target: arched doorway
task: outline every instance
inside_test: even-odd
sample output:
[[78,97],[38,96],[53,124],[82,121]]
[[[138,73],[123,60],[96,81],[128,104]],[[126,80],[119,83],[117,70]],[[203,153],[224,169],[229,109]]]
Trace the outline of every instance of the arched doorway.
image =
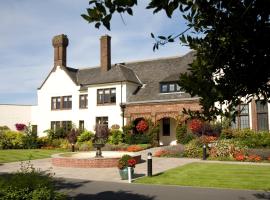
[[176,132],[177,122],[174,118],[166,117],[162,117],[158,122],[160,127],[159,140],[159,144],[162,145],[176,145]]

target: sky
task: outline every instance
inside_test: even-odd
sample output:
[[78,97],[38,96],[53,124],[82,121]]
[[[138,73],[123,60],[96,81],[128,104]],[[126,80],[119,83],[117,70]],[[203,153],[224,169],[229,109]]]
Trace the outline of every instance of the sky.
[[53,54],[52,39],[54,35],[65,34],[69,37],[69,45],[67,51],[67,66],[75,68],[81,68],[99,66],[100,59],[99,38],[103,35],[107,34],[111,36],[112,59],[112,63],[116,63],[183,55],[189,51],[188,47],[183,47],[177,42],[168,44],[157,51],[153,52],[153,48],[154,40],[150,37],[151,32],[157,35],[164,35],[177,34],[186,29],[186,25],[178,12],[170,20],[164,12],[153,15],[151,10],[145,10],[148,0],[138,0],[139,5],[133,10],[133,18],[128,15],[123,15],[124,22],[118,14],[114,16],[111,23],[111,32],[104,28],[96,29],[93,24],[87,23],[80,15],[85,12],[88,5],[88,0],[23,0],[0,0],[0,104],[12,104],[33,105],[37,105],[37,89],[49,73],[53,66]]

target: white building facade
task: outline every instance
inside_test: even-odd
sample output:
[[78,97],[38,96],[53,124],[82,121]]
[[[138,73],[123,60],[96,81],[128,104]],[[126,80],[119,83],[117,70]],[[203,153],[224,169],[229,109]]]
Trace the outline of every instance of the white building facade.
[[[149,118],[154,122],[160,124],[160,143],[166,145],[175,143],[176,137],[177,116],[182,112],[183,108],[196,110],[200,109],[198,98],[193,98],[188,94],[182,91],[180,87],[177,83],[180,73],[186,72],[189,64],[194,57],[194,53],[188,53],[187,55],[180,57],[117,64],[113,66],[111,64],[111,51],[110,36],[105,35],[101,37],[101,50],[100,67],[80,69],[71,68],[66,66],[66,53],[69,40],[66,35],[58,35],[53,38],[54,56],[54,66],[40,87],[37,92],[38,100],[37,106],[0,105],[0,126],[6,125],[13,129],[15,123],[22,123],[36,125],[39,136],[45,136],[44,130],[55,129],[61,127],[67,130],[74,126],[94,131],[96,123],[106,123],[110,127],[116,124],[121,127],[132,120],[142,118]],[[234,126],[240,128],[251,128],[255,130],[269,130],[270,118],[270,103],[263,106],[255,101],[238,107],[241,111]]]

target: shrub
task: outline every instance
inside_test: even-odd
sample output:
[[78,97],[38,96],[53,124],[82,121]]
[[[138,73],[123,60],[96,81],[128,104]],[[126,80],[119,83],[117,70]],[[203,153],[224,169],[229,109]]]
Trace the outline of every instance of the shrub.
[[193,119],[189,122],[188,127],[192,132],[193,133],[199,135],[202,133],[203,125],[203,121],[199,119]]
[[263,148],[270,147],[270,136],[269,132],[253,132],[247,136],[242,137],[244,138],[239,138],[239,141],[244,145],[250,148]]
[[177,151],[171,150],[162,149],[157,151],[154,153],[155,158],[156,157],[176,157],[178,158],[182,156],[182,153]]
[[246,150],[247,155],[258,155],[264,159],[268,160],[267,159],[270,155],[270,149],[262,148],[264,149],[247,149],[247,152]]
[[202,151],[203,151],[201,146],[200,145],[199,141],[196,139],[191,140],[188,144],[185,145],[183,156],[184,155],[185,157],[196,158],[201,158],[202,156]]
[[131,134],[133,134],[133,128],[135,127],[134,123],[131,123],[123,127],[123,132],[125,136]]
[[247,161],[252,162],[258,162],[262,160],[262,157],[258,155],[250,155],[247,157]]
[[222,124],[219,122],[213,122],[215,123],[211,123],[210,126],[210,132],[206,134],[210,135],[215,136],[217,137],[220,136],[220,135],[222,131]]
[[183,124],[184,125],[178,125],[176,128],[176,135],[177,143],[186,144],[190,142],[191,140],[195,138],[195,136],[194,135],[187,132],[187,125]]
[[47,133],[47,135],[50,141],[51,140],[56,139],[65,138],[67,137],[67,133],[63,128],[59,128],[55,130],[55,131],[51,129],[49,129],[43,132]]
[[37,144],[38,148],[44,148],[50,145],[50,142],[47,136],[42,136],[44,137],[38,137],[37,140]]
[[124,138],[123,137],[123,132],[117,129],[112,129],[110,132],[109,138],[108,139],[108,143],[111,144],[118,145],[116,144],[123,143]]
[[56,192],[51,174],[47,172],[37,171],[39,170],[34,169],[30,162],[21,163],[21,167],[20,171],[14,174],[10,174],[6,176],[0,176],[0,199],[6,199],[19,200],[23,199],[28,200],[35,200],[40,199],[47,200],[62,200],[67,198],[64,195]]
[[79,142],[76,143],[75,148],[79,150],[80,151],[88,151],[93,150],[93,145],[91,139],[90,141],[86,141],[78,143]]
[[129,145],[127,144],[122,143],[122,144],[115,145],[109,144],[108,143],[106,144],[105,145],[102,149],[104,150],[111,151],[126,151],[126,150]]
[[136,144],[139,146],[144,150],[152,147],[151,144]]
[[234,140],[228,139],[221,139],[216,142],[212,143],[210,151],[210,157],[214,158],[219,157],[228,157],[233,158],[234,154],[237,152],[241,152],[245,150],[247,148],[239,143],[241,142],[239,142]]
[[130,155],[126,154],[124,155],[119,159],[118,163],[118,167],[119,169],[123,169],[127,167],[132,167],[134,168],[136,164],[136,160],[131,157]]
[[32,132],[32,127],[30,123],[29,122],[28,126],[25,126],[24,129],[25,136],[23,140],[24,144],[24,148],[26,148],[31,149],[36,148],[38,147],[37,140],[38,136],[37,138],[37,133],[33,131]]
[[145,134],[129,134],[125,136],[125,143],[130,144],[147,144],[151,143],[151,137],[150,139],[149,135]]
[[11,129],[7,126],[0,126],[0,133],[6,131],[7,131]]
[[5,131],[4,133],[0,134],[0,149],[19,149],[24,148],[24,140],[25,136],[20,132],[12,131]]
[[223,130],[222,134],[221,135],[222,138],[233,138],[237,140],[242,144],[250,148],[263,148],[270,147],[270,136],[269,132],[265,131],[256,132],[252,130],[248,129],[244,129],[236,130],[229,129],[227,130]]
[[169,152],[169,151],[162,149],[157,151],[154,153],[155,158],[156,157],[162,157],[168,154]]
[[184,144],[183,141],[187,133],[187,127],[184,123],[183,125],[178,124],[176,128],[176,135],[177,143],[181,143]]
[[220,138],[225,139],[230,139],[234,138],[233,131],[232,129],[223,129],[221,132]]
[[208,136],[204,135],[199,138],[201,143],[204,144],[208,144],[213,142],[217,140],[217,137],[213,136]]
[[149,128],[148,126],[148,130],[146,134],[148,135],[150,141],[148,142],[151,143],[152,146],[158,146],[158,138],[160,130],[160,127],[158,123],[157,124],[151,123],[153,122],[149,120],[148,122]]
[[144,120],[143,119],[139,121],[136,126],[136,130],[140,133],[141,133],[145,132],[148,128],[148,123]]
[[78,135],[77,142],[83,142],[92,140],[94,136],[94,133],[90,131],[84,130],[79,136]]
[[49,146],[53,147],[54,148],[69,149],[70,145],[67,139],[64,139],[60,138],[58,139],[54,139],[50,141]]

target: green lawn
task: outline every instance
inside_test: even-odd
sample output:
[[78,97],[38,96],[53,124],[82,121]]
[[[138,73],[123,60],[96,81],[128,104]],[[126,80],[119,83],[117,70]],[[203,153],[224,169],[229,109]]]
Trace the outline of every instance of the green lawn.
[[150,178],[148,177],[144,177],[136,180],[135,183],[159,184],[170,185],[192,186],[201,187],[229,188],[238,189],[266,190],[270,190],[270,166],[247,165],[229,164],[192,163],[184,166],[169,170],[159,175],[154,176]]
[[36,159],[47,158],[51,156],[53,154],[63,152],[63,150],[54,150],[36,149],[16,149],[12,150],[0,150],[0,163],[4,163],[17,161],[30,160]]

